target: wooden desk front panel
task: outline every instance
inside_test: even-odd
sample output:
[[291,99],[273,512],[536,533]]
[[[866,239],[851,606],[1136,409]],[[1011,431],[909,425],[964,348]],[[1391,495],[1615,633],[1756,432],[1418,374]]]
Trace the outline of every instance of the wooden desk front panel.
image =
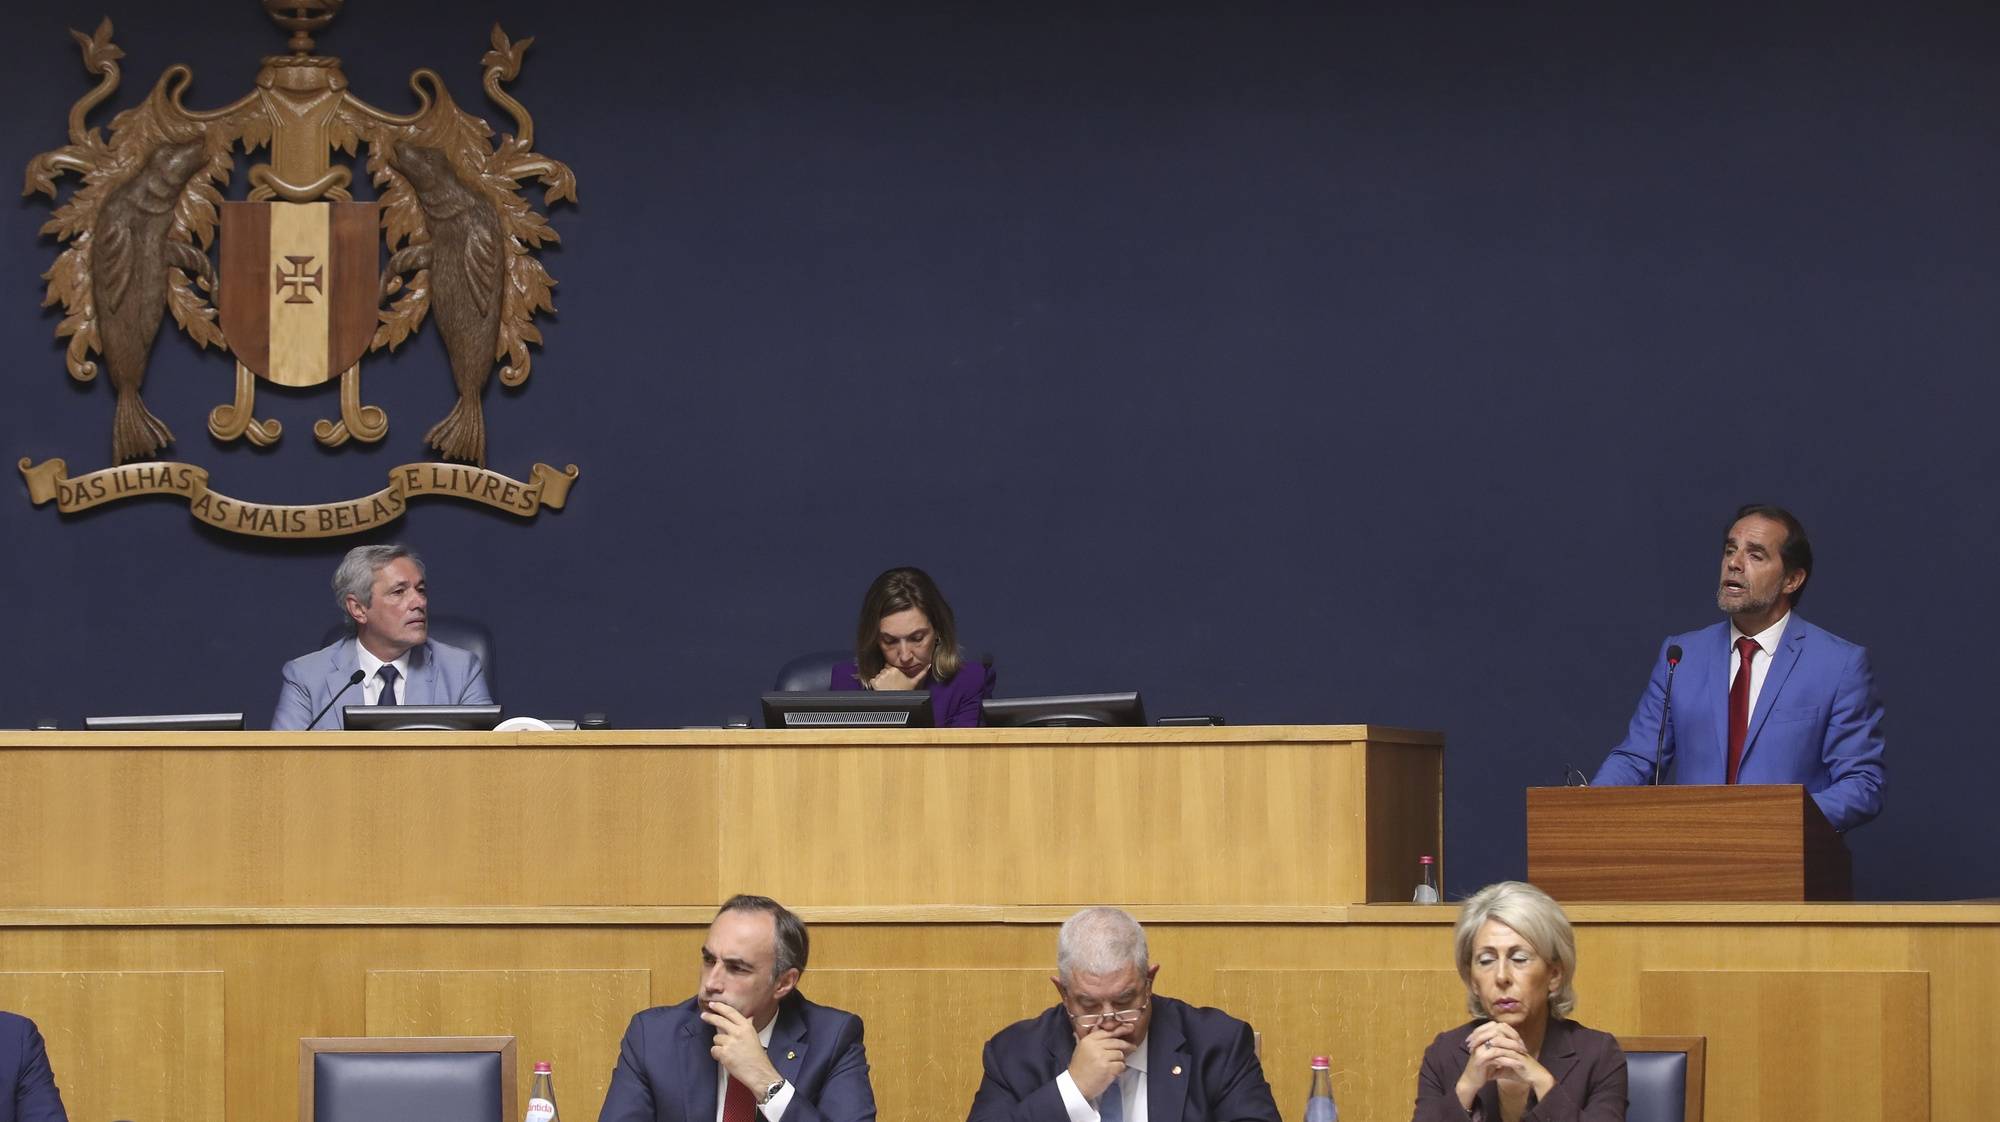
[[1081,904],[1106,899],[1168,904],[1342,904],[1409,891],[1418,852],[1438,852],[1442,800],[1441,737],[1362,726],[1291,728],[916,731],[901,733],[676,732],[589,734],[0,734],[0,764],[15,812],[0,817],[0,907],[580,906],[705,905],[754,889],[795,905]]

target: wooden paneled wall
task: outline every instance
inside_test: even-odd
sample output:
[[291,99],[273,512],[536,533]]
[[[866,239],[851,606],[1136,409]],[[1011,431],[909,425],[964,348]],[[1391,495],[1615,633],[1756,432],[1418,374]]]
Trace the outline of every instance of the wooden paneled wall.
[[[1289,728],[791,733],[105,735],[0,733],[0,767],[11,796],[0,835],[0,1004],[40,1021],[73,1118],[280,1120],[295,1114],[301,1036],[515,1034],[523,1073],[549,1059],[571,1122],[595,1117],[629,1016],[693,992],[701,938],[716,902],[734,891],[763,891],[797,907],[815,927],[806,993],[864,1016],[883,1120],[961,1118],[977,1083],[980,1044],[996,1029],[1048,1006],[1056,926],[1077,904],[1123,903],[1148,922],[1161,993],[1226,1007],[1257,1026],[1281,1109],[1296,1114],[1311,1054],[1331,1054],[1346,1118],[1407,1118],[1423,1043],[1466,1017],[1450,955],[1451,908],[1350,903],[1406,894],[1419,852],[1439,852],[1442,738],[1363,726]],[[1711,1118],[1974,1119],[2000,1098],[2000,1069],[1984,1055],[2000,1020],[2000,906],[1603,905],[1578,907],[1580,1020],[1615,1033],[1707,1035]],[[1118,844],[1077,846],[1080,822]]]
[[[65,1095],[78,1122],[193,1117],[265,1122],[295,1113],[298,1037],[324,1034],[517,1034],[524,1074],[539,1059],[553,1061],[564,1114],[594,1119],[629,1015],[692,993],[707,909],[661,909],[0,912],[0,1003],[40,1021]],[[1953,1120],[1979,1117],[2000,1095],[2000,1070],[1986,1060],[1986,1042],[2000,1026],[2000,906],[1610,906],[1578,907],[1580,1021],[1615,1033],[1707,1035],[1710,1118]],[[1228,1008],[1263,1032],[1265,1062],[1285,1116],[1298,1116],[1311,1054],[1331,1054],[1344,1118],[1408,1118],[1417,1058],[1432,1035],[1466,1019],[1450,951],[1450,907],[1182,909],[1134,906],[1149,930],[1162,993]],[[1067,908],[862,910],[806,909],[815,939],[804,992],[863,1015],[883,1120],[961,1118],[978,1080],[979,1046],[995,1029],[1050,1005],[1054,933]]]

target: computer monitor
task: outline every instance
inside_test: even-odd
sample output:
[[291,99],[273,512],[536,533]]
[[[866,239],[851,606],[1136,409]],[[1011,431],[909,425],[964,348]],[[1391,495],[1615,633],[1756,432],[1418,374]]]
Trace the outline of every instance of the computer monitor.
[[1142,726],[1146,724],[1141,696],[1137,691],[995,699],[983,701],[983,724],[994,727],[1051,727]]
[[901,691],[785,691],[762,694],[763,715],[767,729],[820,729],[930,728],[935,724],[931,697],[927,689]]
[[489,731],[502,721],[504,711],[500,705],[402,705],[380,706],[350,705],[343,708],[343,726],[350,731]]
[[238,713],[171,714],[85,717],[84,726],[87,731],[238,731],[244,728],[244,714]]

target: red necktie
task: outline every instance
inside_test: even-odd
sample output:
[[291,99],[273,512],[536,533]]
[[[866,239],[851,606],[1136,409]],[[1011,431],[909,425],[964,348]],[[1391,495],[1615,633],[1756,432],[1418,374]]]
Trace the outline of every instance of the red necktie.
[[1729,734],[1727,772],[1727,784],[1737,784],[1746,739],[1750,713],[1750,692],[1753,656],[1760,649],[1755,639],[1746,636],[1737,640],[1736,649],[1740,655],[1740,663],[1730,690],[1729,703]]
[[727,1087],[724,1103],[723,1122],[755,1122],[757,1115],[755,1099],[748,1087],[731,1077],[727,1077]]

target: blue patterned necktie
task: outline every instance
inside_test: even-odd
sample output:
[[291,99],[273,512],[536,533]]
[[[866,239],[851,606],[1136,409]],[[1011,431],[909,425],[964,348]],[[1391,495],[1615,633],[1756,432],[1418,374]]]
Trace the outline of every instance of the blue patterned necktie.
[[1124,1118],[1123,1096],[1120,1084],[1121,1080],[1115,1079],[1099,1098],[1099,1114],[1101,1122],[1123,1122]]
[[385,664],[378,670],[378,677],[382,684],[380,695],[376,704],[383,706],[394,706],[398,704],[395,687],[399,674],[394,665]]

